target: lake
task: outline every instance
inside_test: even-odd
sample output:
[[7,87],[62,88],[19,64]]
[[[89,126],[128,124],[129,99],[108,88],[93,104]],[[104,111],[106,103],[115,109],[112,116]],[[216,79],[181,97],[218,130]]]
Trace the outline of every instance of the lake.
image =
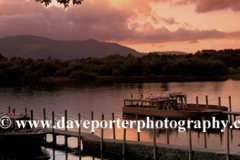
[[[62,86],[49,85],[30,87],[5,87],[0,88],[0,112],[7,112],[8,105],[15,109],[17,113],[24,113],[24,109],[27,108],[29,113],[30,109],[34,111],[34,119],[43,119],[43,108],[46,108],[47,119],[51,120],[52,111],[55,111],[55,120],[60,120],[64,115],[64,110],[68,110],[68,120],[77,120],[78,113],[81,113],[82,120],[91,120],[91,111],[94,111],[94,119],[99,120],[101,119],[101,115],[104,114],[106,120],[110,120],[113,112],[116,118],[122,118],[123,99],[131,97],[132,93],[134,98],[140,97],[141,93],[145,97],[151,94],[157,94],[166,91],[181,91],[187,95],[188,103],[196,103],[196,96],[198,96],[199,104],[206,104],[205,96],[208,95],[209,100],[209,104],[218,104],[218,97],[221,97],[221,104],[228,107],[229,105],[228,97],[231,96],[232,100],[232,111],[236,111],[240,112],[239,102],[240,92],[240,81],[226,80],[228,81],[188,82],[151,83],[108,83],[94,82],[75,85],[60,85]],[[215,148],[226,150],[226,133],[207,133],[208,148]],[[188,136],[187,132],[176,132],[176,130],[171,130],[170,135],[170,144],[188,146]],[[44,149],[44,152],[51,156],[51,159],[66,159],[70,160],[75,159],[79,158],[70,152],[66,157],[65,152],[55,151],[55,155],[51,149]],[[193,147],[198,147],[203,148],[203,133],[195,131],[192,131],[192,135]],[[240,144],[240,139],[236,138],[240,135],[240,130],[233,130],[233,139],[230,143],[230,151],[239,151],[238,144]],[[147,141],[152,142],[153,135],[151,129],[144,129],[141,133],[141,141]],[[127,140],[137,140],[136,128],[132,129],[127,129]],[[157,136],[157,143],[166,143],[166,132],[162,130],[159,130]],[[111,129],[104,129],[104,138],[111,138],[113,137]],[[123,139],[123,129],[116,129],[116,139]],[[73,147],[77,146],[77,138],[69,138],[69,146]],[[58,144],[63,144],[64,140],[61,136],[57,139]],[[83,156],[82,159],[92,159],[93,155]],[[100,136],[100,129],[97,129],[95,134]],[[90,129],[82,129],[82,132],[90,132]],[[49,135],[46,140],[51,141],[51,136]],[[77,127],[73,130],[77,131]]]

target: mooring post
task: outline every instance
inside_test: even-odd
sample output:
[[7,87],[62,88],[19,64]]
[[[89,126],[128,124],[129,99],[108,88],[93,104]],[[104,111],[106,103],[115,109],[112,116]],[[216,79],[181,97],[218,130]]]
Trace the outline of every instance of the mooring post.
[[[168,145],[169,143],[169,132],[168,127],[169,129],[168,125],[168,121],[167,124],[166,122],[167,126],[165,126],[166,130],[167,142]],[[168,117],[166,116],[164,116],[164,117],[166,121]],[[165,123],[164,122],[164,124],[165,124]]]
[[43,118],[45,122],[46,120],[46,111],[44,107],[43,112]]
[[31,120],[33,120],[33,110],[30,111],[31,115]]
[[[103,127],[101,127],[101,142],[100,151],[103,152],[103,138],[104,136]],[[102,124],[104,119],[104,114],[102,114]]]
[[185,108],[188,108],[187,101],[187,95],[184,96],[185,102]]
[[219,103],[219,110],[221,110],[221,97],[218,97]]
[[[206,132],[203,132],[204,138],[204,148],[207,148],[207,143]],[[205,116],[203,116],[202,119],[202,124],[203,124],[205,120]]]
[[229,137],[229,125],[228,121],[226,121],[227,123],[226,129],[227,135],[227,160],[231,159],[230,158],[229,156],[230,152]]
[[[136,126],[138,129],[138,114],[136,114]],[[137,138],[139,142],[140,140],[140,132],[137,132]]]
[[56,145],[56,141],[55,128],[55,124],[54,120],[55,122],[54,113],[52,110],[52,135],[53,141],[53,145]]
[[206,94],[206,109],[208,109],[208,96]]
[[[91,111],[91,124],[93,121],[93,111]],[[91,133],[94,134],[94,132]]]
[[198,106],[198,96],[196,96],[196,108],[200,108]]
[[[232,112],[231,105],[231,96],[229,96],[229,111]],[[232,115],[230,113],[230,124],[232,124]]]
[[[81,126],[80,124],[78,129],[80,130],[78,130],[79,134],[78,141],[79,155],[79,159],[81,159]],[[82,114],[78,113],[78,121],[79,125],[81,121],[81,115]]]
[[[67,131],[67,110],[65,110],[65,123],[64,121],[65,125],[65,131]],[[67,151],[68,143],[68,138],[66,134],[65,136],[65,151]]]
[[[192,137],[191,137],[191,125],[190,125],[190,128],[188,128],[188,132],[189,132],[189,160],[192,160]],[[191,121],[191,118],[188,118],[188,121]],[[191,124],[191,123],[190,124]]]
[[[113,125],[113,139],[116,139],[115,132],[115,123],[111,124]],[[114,121],[114,113],[112,113],[112,121]]]
[[[166,130],[167,144],[169,144],[169,126],[167,121],[166,125],[168,126],[165,126]],[[167,118],[169,117],[165,116],[165,120],[167,120]]]
[[[46,112],[44,107],[43,112],[43,118],[45,124],[46,118]],[[47,136],[45,136],[44,141],[45,143],[47,140]]]
[[[229,111],[232,112],[231,105],[231,96],[229,96]],[[230,124],[233,125],[232,119],[232,115],[230,113],[229,117],[230,115]],[[231,139],[233,139],[233,135],[232,131],[234,130],[230,129],[231,135]]]
[[11,108],[12,107],[8,106],[8,113],[11,113]]
[[[125,147],[126,143],[125,145],[126,141],[126,128],[124,126],[123,139],[123,158],[125,155]],[[126,120],[126,116],[124,114],[124,122]]]
[[13,113],[15,113],[15,109],[13,107]]
[[153,150],[154,160],[158,159],[157,158],[157,154],[156,143],[156,136],[155,123],[155,117],[152,117],[153,123],[154,124],[153,131],[153,140],[154,146]]
[[25,115],[27,115],[27,108],[25,108]]
[[65,110],[65,123],[64,121],[65,125],[65,131],[67,131],[67,110]]

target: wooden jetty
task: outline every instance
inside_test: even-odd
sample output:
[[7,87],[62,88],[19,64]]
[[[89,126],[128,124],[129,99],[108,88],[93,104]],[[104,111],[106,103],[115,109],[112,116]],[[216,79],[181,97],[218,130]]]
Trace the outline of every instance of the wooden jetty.
[[[205,159],[225,159],[230,160],[240,159],[240,152],[230,152],[229,141],[229,131],[232,131],[228,124],[225,130],[227,134],[226,145],[227,143],[226,150],[212,149],[207,148],[207,142],[206,135],[204,135],[204,144],[203,148],[192,147],[192,138],[191,129],[188,130],[189,138],[189,146],[182,146],[170,144],[169,139],[167,139],[167,144],[160,143],[156,143],[156,133],[155,128],[153,132],[154,134],[152,142],[146,142],[140,141],[140,133],[136,133],[137,137],[138,135],[137,141],[132,141],[126,140],[126,129],[124,129],[123,135],[123,139],[116,139],[115,131],[115,127],[113,127],[113,139],[104,139],[103,137],[104,129],[101,129],[101,137],[98,136],[92,133],[87,133],[81,132],[81,128],[80,126],[78,132],[70,131],[66,128],[63,130],[52,128],[47,128],[49,129],[42,128],[47,134],[51,134],[53,137],[53,145],[57,144],[57,136],[65,136],[65,150],[68,151],[68,137],[74,137],[78,138],[79,155],[81,158],[81,147],[80,142],[82,141],[84,151],[85,150],[93,150],[100,151],[100,153],[111,153],[137,159],[187,159],[191,160],[192,159],[196,160]],[[231,112],[231,103],[230,104],[229,111],[222,111],[226,116],[230,116],[230,122],[233,115],[236,120],[236,116],[240,116],[240,112]],[[65,109],[65,127],[67,123],[67,112]],[[46,111],[44,108],[43,113],[44,120],[46,118]],[[52,121],[54,126],[54,112],[52,112]],[[33,121],[33,112],[31,109],[31,118]],[[79,122],[81,117],[79,112],[78,117]],[[167,136],[165,137],[169,137],[169,131],[166,132]],[[91,118],[93,121],[93,111],[91,114]],[[112,115],[112,119],[114,119],[114,112]],[[204,115],[201,119],[205,120]],[[104,119],[104,115],[102,115],[102,120]],[[231,100],[231,97],[229,97],[229,102]],[[25,109],[25,113],[27,113],[27,109]],[[207,102],[207,106],[209,106],[208,101]],[[136,119],[139,117],[136,115]],[[153,115],[153,121],[155,118]],[[197,103],[198,107],[200,105]],[[10,107],[8,109],[10,112]],[[112,125],[115,126],[115,124]]]
[[[188,142],[191,144],[191,147],[185,146],[181,146],[169,144],[156,143],[139,141],[133,141],[125,140],[125,155],[135,158],[144,159],[152,159],[152,157],[157,157],[159,158],[172,159],[176,158],[181,159],[188,159],[188,154],[190,159],[201,159],[207,157],[206,159],[223,159],[228,156],[232,159],[240,159],[240,152],[232,152],[228,155],[225,150],[202,148],[192,147],[191,141]],[[81,133],[81,138],[84,150],[88,150],[101,151],[101,137],[94,135],[90,133]],[[123,151],[123,140],[115,139],[103,139],[103,151],[101,152],[108,153],[114,153],[112,154],[122,155]],[[61,130],[55,130],[53,134],[52,129],[44,129],[48,134],[61,135],[66,135],[69,137],[74,137],[78,138],[78,132],[69,131]],[[189,132],[190,138],[191,136],[191,132]],[[152,150],[154,152],[148,152]],[[61,148],[63,149],[63,145]]]

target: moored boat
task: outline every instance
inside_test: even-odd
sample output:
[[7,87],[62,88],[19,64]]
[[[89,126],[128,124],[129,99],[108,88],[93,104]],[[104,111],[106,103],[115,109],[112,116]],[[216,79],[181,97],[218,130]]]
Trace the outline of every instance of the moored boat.
[[214,117],[219,120],[227,119],[227,115],[223,114],[223,111],[227,111],[229,109],[228,108],[224,106],[214,105],[192,104],[188,104],[187,101],[187,96],[178,91],[178,92],[174,91],[176,92],[166,92],[162,94],[156,95],[151,95],[146,98],[136,98],[124,99],[124,107],[122,107],[122,110],[124,114],[136,114],[146,116],[153,116],[161,118],[162,117],[168,117],[168,119],[185,119],[190,118],[194,120],[201,120],[203,116],[207,119],[210,120]]
[[0,139],[0,148],[4,148],[8,147],[12,149],[12,148],[23,149],[21,148],[29,149],[33,149],[34,147],[38,147],[42,144],[41,143],[46,135],[46,132],[42,130],[38,129],[31,129],[28,125],[24,128],[18,128],[16,124],[16,120],[30,120],[30,119],[27,115],[11,113],[0,113]]

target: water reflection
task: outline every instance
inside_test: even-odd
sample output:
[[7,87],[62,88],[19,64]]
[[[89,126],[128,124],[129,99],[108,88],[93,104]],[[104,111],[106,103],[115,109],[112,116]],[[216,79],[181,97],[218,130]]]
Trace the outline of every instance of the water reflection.
[[[24,113],[25,107],[29,111],[34,109],[34,117],[37,119],[43,119],[43,108],[46,108],[47,119],[51,120],[52,111],[55,111],[55,121],[60,120],[64,114],[64,110],[68,109],[68,118],[71,120],[77,120],[78,113],[81,113],[82,120],[91,120],[91,111],[94,111],[94,119],[99,120],[101,119],[101,114],[104,113],[106,120],[110,120],[113,112],[115,113],[115,118],[122,118],[122,113],[123,99],[131,96],[132,93],[134,97],[140,97],[141,93],[145,97],[151,94],[154,94],[166,91],[180,90],[187,95],[187,99],[189,103],[195,103],[197,95],[199,99],[199,104],[206,104],[206,95],[208,95],[209,104],[218,104],[218,97],[221,97],[222,105],[228,106],[228,96],[232,96],[232,111],[240,112],[239,102],[240,92],[240,81],[236,81],[228,80],[229,81],[213,82],[184,82],[154,83],[98,83],[94,82],[90,83],[74,85],[70,84],[64,85],[52,85],[32,86],[10,87],[0,88],[0,95],[1,99],[0,104],[0,112],[7,112],[7,107],[15,108],[17,113]],[[208,148],[217,149],[215,148],[226,150],[226,133],[211,133],[213,132],[207,134]],[[171,130],[170,135],[170,144],[186,146],[188,145],[188,136],[187,132],[178,132],[178,130]],[[239,151],[238,144],[240,144],[240,139],[237,138],[240,134],[239,130],[233,130],[231,134],[232,139],[230,147],[230,151]],[[193,147],[204,147],[203,134],[200,132],[192,131],[193,141]],[[144,129],[140,134],[141,141],[145,141],[152,142],[152,132],[148,129]],[[166,132],[159,129],[157,137],[157,143],[166,143]],[[137,140],[137,136],[136,129],[127,129],[127,140]],[[55,151],[55,159],[66,159],[65,152]],[[107,128],[104,132],[104,138],[113,138],[112,130]],[[116,139],[122,139],[123,135],[123,129],[116,129]],[[70,153],[66,155],[68,159],[79,158]],[[69,145],[78,143],[73,139],[69,139]],[[58,137],[58,143],[63,143],[65,140]],[[83,132],[90,133],[90,129],[82,129]],[[97,129],[95,134],[100,136],[100,129]],[[72,131],[78,131],[75,127]],[[54,155],[52,150],[49,154]],[[101,157],[97,157],[96,159],[101,159]]]

